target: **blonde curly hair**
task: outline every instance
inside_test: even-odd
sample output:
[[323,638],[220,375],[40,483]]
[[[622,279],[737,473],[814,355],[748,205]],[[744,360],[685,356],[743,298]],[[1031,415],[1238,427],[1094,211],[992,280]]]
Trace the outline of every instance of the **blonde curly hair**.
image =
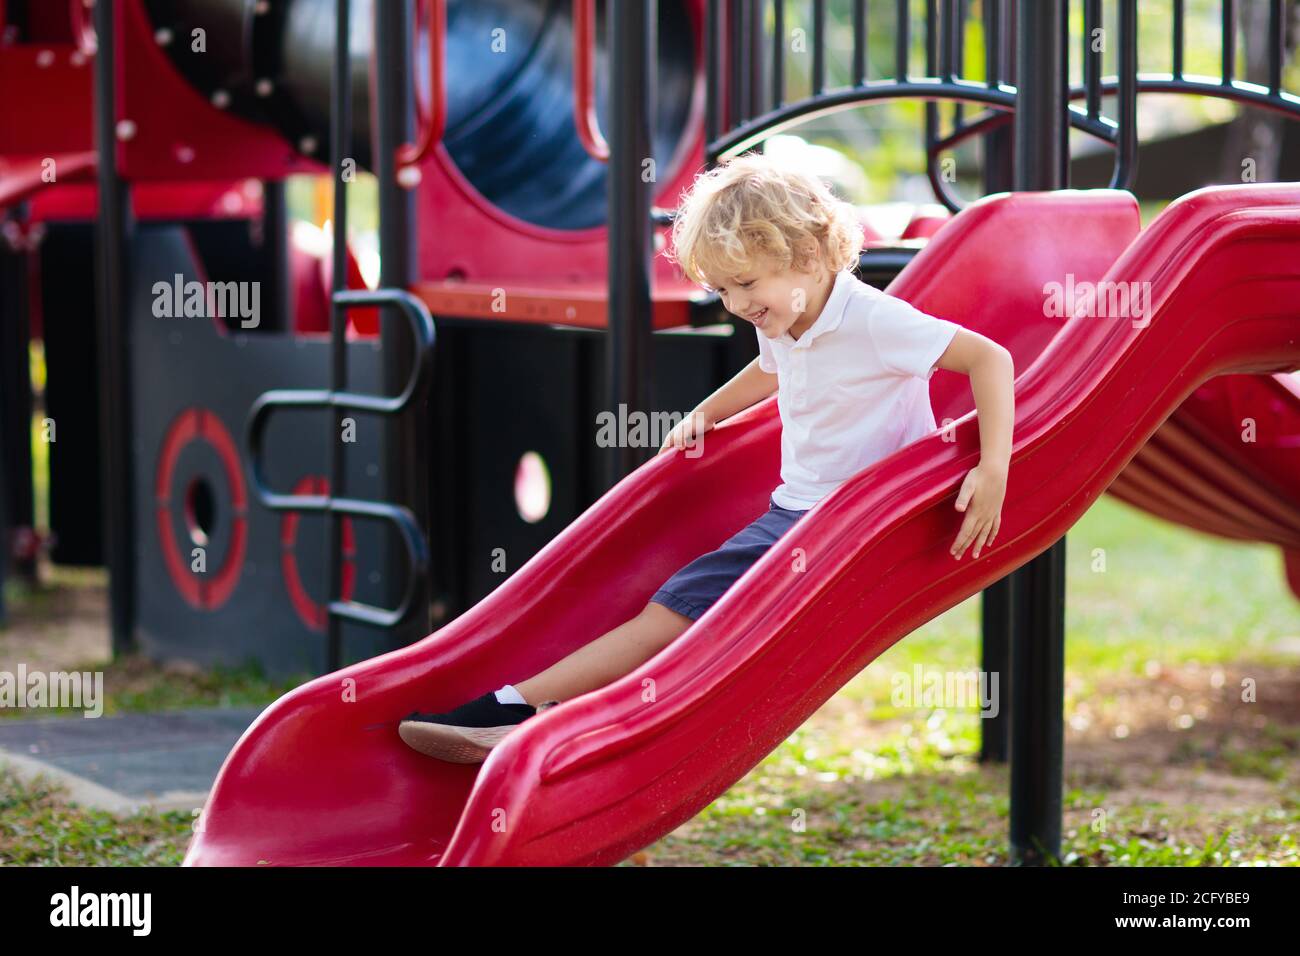
[[736,157],[698,175],[680,203],[673,226],[671,248],[663,252],[690,280],[705,286],[750,271],[767,260],[779,271],[813,272],[818,263],[833,274],[856,265],[863,241],[862,229],[853,206],[835,197],[828,185],[818,178],[756,153]]

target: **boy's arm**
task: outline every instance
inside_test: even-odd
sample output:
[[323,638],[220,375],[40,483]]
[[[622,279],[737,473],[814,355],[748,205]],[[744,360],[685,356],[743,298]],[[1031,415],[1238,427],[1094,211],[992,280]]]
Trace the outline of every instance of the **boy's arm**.
[[955,505],[957,510],[965,512],[965,521],[950,551],[959,560],[969,543],[976,543],[971,556],[978,557],[985,543],[991,544],[1000,526],[1000,512],[1006,490],[1014,420],[1014,364],[1011,354],[1003,347],[982,335],[960,328],[936,363],[939,367],[963,373],[970,377],[980,431],[981,455],[979,465],[967,473]]
[[778,389],[778,376],[760,369],[757,356],[753,361],[697,406],[692,413],[702,415],[706,423],[711,426],[771,396]]

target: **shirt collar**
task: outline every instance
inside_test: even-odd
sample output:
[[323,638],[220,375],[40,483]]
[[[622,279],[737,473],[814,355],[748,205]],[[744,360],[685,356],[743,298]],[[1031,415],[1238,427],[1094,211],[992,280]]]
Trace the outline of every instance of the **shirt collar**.
[[832,331],[840,325],[856,277],[850,268],[837,273],[830,296],[816,321],[796,340],[787,331],[777,338],[790,347],[808,347],[816,336]]

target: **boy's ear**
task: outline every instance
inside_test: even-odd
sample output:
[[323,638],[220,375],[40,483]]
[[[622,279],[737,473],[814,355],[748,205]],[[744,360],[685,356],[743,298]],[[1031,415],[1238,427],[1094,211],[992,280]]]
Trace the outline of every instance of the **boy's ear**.
[[811,267],[814,271],[819,267],[818,256],[819,249],[816,241],[810,238],[800,239],[799,246],[801,257],[805,267]]

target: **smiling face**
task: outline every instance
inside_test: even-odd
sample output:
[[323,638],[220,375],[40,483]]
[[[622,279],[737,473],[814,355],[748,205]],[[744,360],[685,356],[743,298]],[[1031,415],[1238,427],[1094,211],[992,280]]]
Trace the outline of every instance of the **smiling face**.
[[718,292],[727,310],[752,324],[768,338],[777,338],[789,331],[796,339],[816,320],[829,297],[834,278],[825,271],[805,272],[774,269],[769,261],[761,260],[748,271],[711,283],[709,287]]

